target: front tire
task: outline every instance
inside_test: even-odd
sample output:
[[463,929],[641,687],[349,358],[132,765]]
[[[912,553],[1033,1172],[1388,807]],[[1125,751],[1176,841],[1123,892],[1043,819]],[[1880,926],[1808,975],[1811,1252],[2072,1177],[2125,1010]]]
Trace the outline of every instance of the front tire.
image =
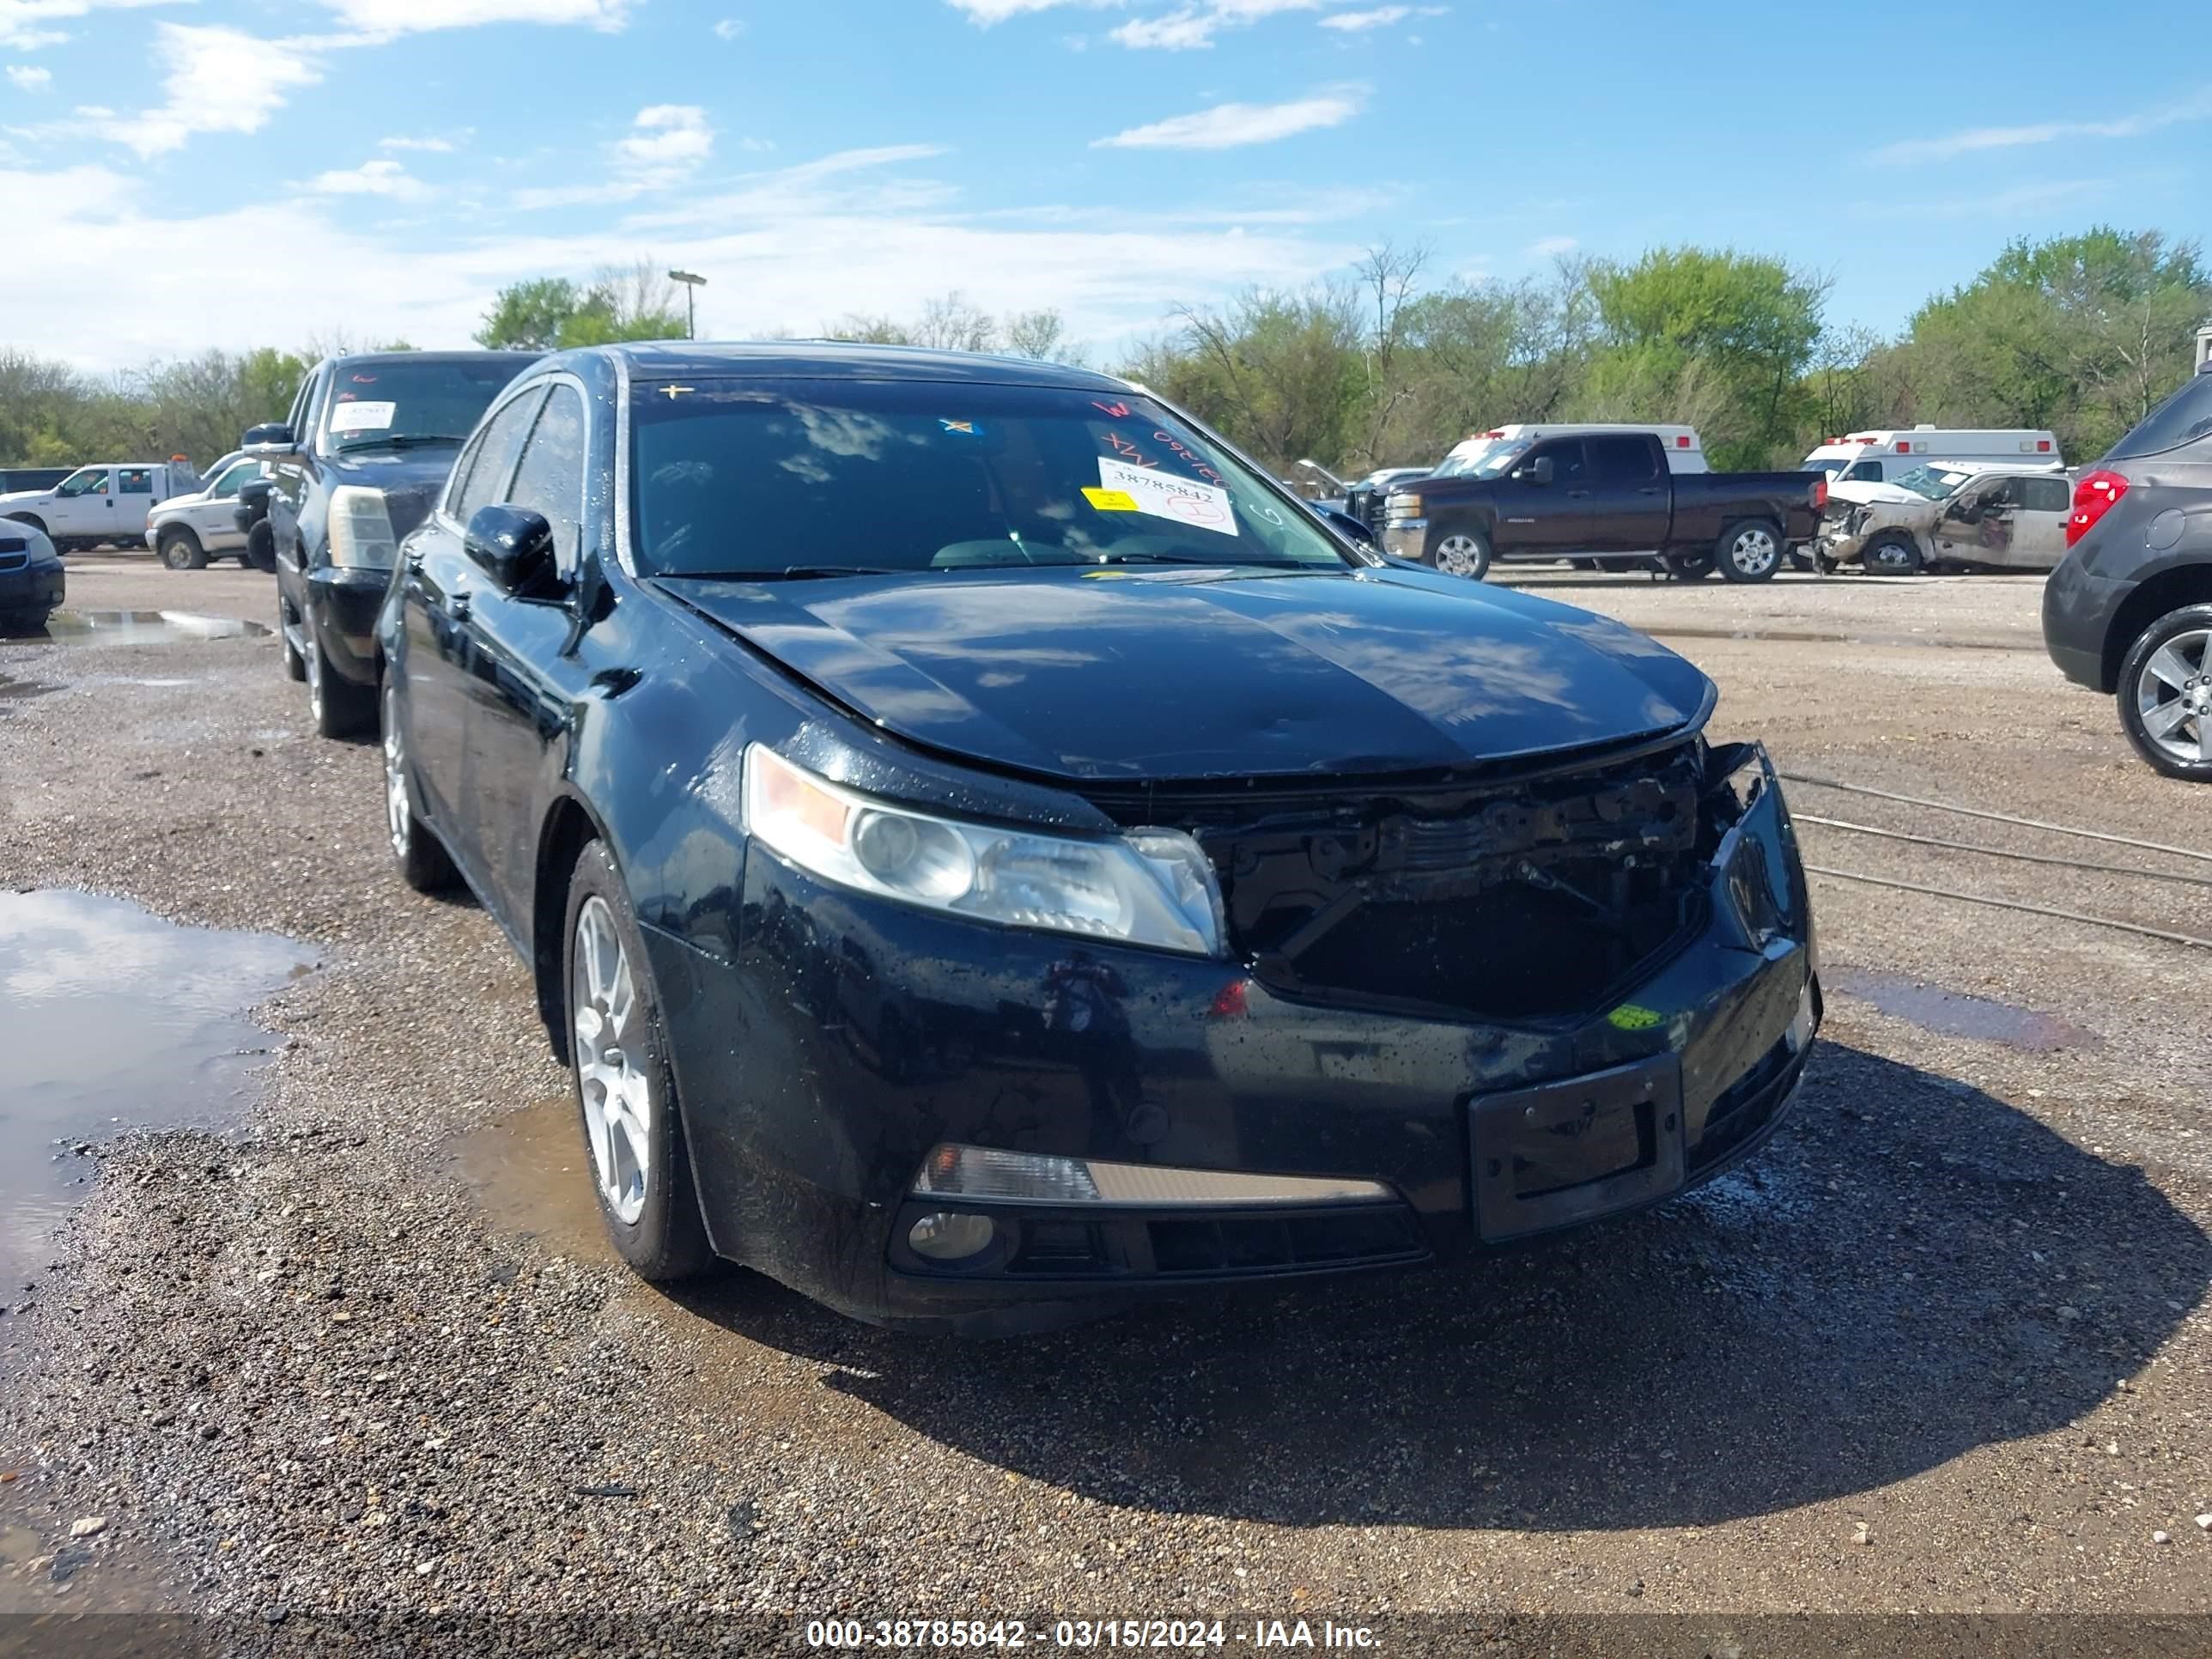
[[387,678],[381,702],[381,737],[386,776],[388,836],[402,879],[417,892],[435,893],[450,889],[457,883],[458,872],[443,844],[422,819],[406,754],[404,732],[399,720],[395,687]]
[[162,563],[171,570],[198,570],[204,568],[208,562],[206,552],[195,534],[187,528],[179,527],[163,532],[158,541],[157,550]]
[[1723,532],[1716,544],[1714,560],[1724,580],[1733,583],[1767,582],[1775,575],[1782,561],[1784,545],[1780,527],[1766,520],[1750,520],[1734,525]]
[[572,1070],[595,1191],[611,1241],[632,1269],[648,1281],[668,1282],[700,1274],[714,1261],[694,1188],[663,1019],[626,887],[603,842],[593,841],[582,848],[567,899],[563,966]]
[[247,547],[243,556],[245,563],[265,573],[275,572],[276,564],[273,532],[265,519],[254,525],[248,533]]
[[2122,728],[2144,760],[2166,776],[2198,783],[2212,783],[2212,605],[2195,605],[2168,613],[2143,631],[2129,650],[2122,664],[2116,696]]
[[1440,573],[1479,581],[1485,579],[1492,561],[1492,549],[1480,532],[1469,531],[1448,533],[1428,550],[1427,562]]
[[358,736],[374,723],[377,714],[374,690],[356,685],[337,675],[319,642],[311,618],[301,624],[306,638],[304,653],[311,713],[319,734],[327,738],[340,739]]
[[1862,566],[1872,574],[1909,576],[1921,574],[1927,563],[1917,540],[1909,533],[1902,531],[1886,532],[1869,544],[1862,552]]

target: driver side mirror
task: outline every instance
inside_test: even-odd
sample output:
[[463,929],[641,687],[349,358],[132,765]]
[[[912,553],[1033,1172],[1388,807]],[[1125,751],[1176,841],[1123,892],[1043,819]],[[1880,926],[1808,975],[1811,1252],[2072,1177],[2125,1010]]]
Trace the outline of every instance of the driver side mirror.
[[553,530],[545,517],[533,511],[495,503],[478,508],[466,526],[463,550],[503,591],[531,597],[555,598],[562,589],[557,576]]
[[295,435],[289,425],[283,422],[269,422],[249,428],[242,435],[240,447],[251,453],[265,456],[286,456],[295,453],[297,446]]
[[1358,544],[1370,548],[1376,545],[1376,538],[1367,525],[1350,514],[1334,508],[1317,507],[1313,510],[1342,537]]
[[1554,477],[1554,464],[1550,457],[1539,457],[1516,471],[1515,477],[1540,486],[1551,486]]

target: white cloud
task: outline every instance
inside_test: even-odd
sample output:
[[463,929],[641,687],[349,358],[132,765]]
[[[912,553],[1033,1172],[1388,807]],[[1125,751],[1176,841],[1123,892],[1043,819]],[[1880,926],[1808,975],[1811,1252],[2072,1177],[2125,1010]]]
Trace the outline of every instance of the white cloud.
[[379,141],[379,148],[387,151],[399,152],[452,153],[456,147],[453,140],[437,137],[388,137]]
[[1531,244],[1525,252],[1532,258],[1553,258],[1572,252],[1579,245],[1577,238],[1566,235],[1553,235],[1542,238]]
[[517,23],[592,27],[607,32],[621,30],[627,23],[631,0],[324,0],[343,22],[374,40],[442,29]]
[[1871,158],[1878,162],[1910,163],[1948,160],[1965,155],[2039,145],[2079,138],[2123,138],[2142,136],[2172,126],[2212,118],[2212,95],[2208,95],[2100,122],[2056,122],[1969,129],[1932,137],[1898,141],[1874,151]]
[[[162,104],[139,115],[86,107],[76,112],[94,135],[128,147],[143,159],[181,149],[195,132],[257,132],[283,105],[289,90],[319,82],[322,76],[304,50],[291,43],[264,40],[227,27],[161,23],[157,27],[156,62],[165,69]],[[47,128],[40,136],[56,137],[58,129]],[[66,137],[79,129],[58,129]]]
[[179,0],[0,0],[0,49],[28,52],[61,44],[70,39],[68,33],[40,25],[84,18],[97,9],[122,9],[182,2]]
[[[313,332],[341,325],[356,337],[404,337],[428,347],[464,346],[499,286],[538,274],[588,276],[599,265],[629,264],[645,246],[660,261],[711,276],[731,333],[763,332],[781,325],[805,334],[849,312],[913,315],[956,269],[972,302],[994,312],[1058,307],[1082,341],[1117,341],[1163,325],[1168,295],[1203,304],[1249,285],[1292,285],[1358,256],[1351,238],[1259,227],[1242,235],[1194,235],[1180,225],[975,222],[943,197],[896,189],[896,171],[934,153],[926,146],[896,146],[830,156],[756,176],[741,216],[705,203],[556,234],[495,237],[414,245],[403,258],[340,199],[280,191],[225,212],[164,214],[158,196],[104,168],[0,173],[0,200],[51,204],[38,261],[0,262],[0,308],[14,346],[104,371],[218,346],[293,345]],[[238,249],[308,246],[316,257],[257,266],[252,307],[238,305]],[[159,246],[164,258],[149,267],[143,250]]]
[[355,169],[326,171],[317,176],[307,187],[316,193],[328,195],[373,195],[400,199],[414,199],[426,193],[427,186],[407,173],[399,162],[380,159],[366,161]]
[[628,171],[657,175],[689,170],[708,159],[712,154],[714,135],[702,108],[695,106],[659,105],[643,107],[635,118],[632,134],[614,145],[617,163]]
[[1309,131],[1336,126],[1357,115],[1364,104],[1363,88],[1339,88],[1302,100],[1272,105],[1229,104],[1134,128],[1093,142],[1091,148],[1218,149],[1275,141]]
[[1334,13],[1319,20],[1320,27],[1348,33],[1359,32],[1389,27],[1411,17],[1428,18],[1444,15],[1449,9],[1440,6],[1413,6],[1392,3],[1370,9]]
[[744,21],[735,18],[726,17],[718,21],[713,25],[712,31],[716,37],[725,41],[733,41],[745,32],[747,25]]
[[965,15],[975,26],[986,28],[1015,17],[1072,4],[1096,6],[1120,4],[1120,0],[946,0],[948,3]]
[[774,152],[778,147],[774,141],[749,136],[741,137],[736,142],[738,150],[750,154],[763,154]]
[[46,68],[10,64],[5,68],[6,76],[11,83],[25,92],[41,93],[51,90],[52,71]]
[[1204,5],[1186,4],[1178,10],[1156,17],[1135,19],[1109,32],[1109,39],[1131,49],[1188,50],[1210,48],[1220,29],[1248,27],[1266,17],[1286,12],[1313,10],[1321,0],[1207,0]]

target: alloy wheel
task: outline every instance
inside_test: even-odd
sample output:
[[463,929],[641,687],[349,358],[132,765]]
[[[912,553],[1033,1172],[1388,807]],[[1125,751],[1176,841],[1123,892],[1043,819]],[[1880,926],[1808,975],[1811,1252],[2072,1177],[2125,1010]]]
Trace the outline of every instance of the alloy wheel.
[[2143,732],[2162,751],[2178,762],[2192,765],[2212,760],[2212,630],[2192,630],[2174,635],[2148,658],[2138,675],[2136,690],[2137,713]]
[[1454,534],[1445,538],[1437,545],[1435,555],[1435,567],[1440,573],[1465,578],[1478,579],[1484,574],[1485,563],[1480,544],[1471,537],[1464,534]]
[[1765,574],[1773,569],[1780,556],[1779,548],[1773,536],[1765,528],[1753,526],[1741,531],[1732,540],[1729,550],[1729,560],[1734,568],[1742,574],[1754,577]]
[[651,1169],[651,1139],[654,1107],[652,1087],[639,1052],[644,1042],[642,1014],[631,969],[611,908],[595,894],[579,908],[574,939],[571,994],[574,1053],[587,1133],[599,1189],[610,1212],[626,1225],[635,1225],[643,1212]]
[[407,860],[411,830],[411,807],[406,775],[404,738],[398,723],[394,698],[387,690],[384,710],[383,747],[386,775],[388,832],[394,854],[404,863]]

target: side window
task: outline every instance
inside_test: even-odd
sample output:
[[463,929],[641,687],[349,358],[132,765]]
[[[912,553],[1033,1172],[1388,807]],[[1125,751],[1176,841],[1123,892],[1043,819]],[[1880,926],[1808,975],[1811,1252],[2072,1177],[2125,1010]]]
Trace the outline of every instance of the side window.
[[57,495],[69,499],[94,494],[105,494],[107,488],[108,469],[94,467],[82,470],[64,481],[57,489]]
[[1587,482],[1589,475],[1583,441],[1577,439],[1557,439],[1539,445],[1522,464],[1525,467],[1539,459],[1547,459],[1552,461],[1555,483],[1580,484]]
[[465,479],[458,478],[453,511],[464,526],[482,506],[504,501],[514,465],[542,399],[542,387],[532,387],[513,398],[497,411],[481,434]]
[[126,495],[152,495],[151,470],[144,468],[124,468],[118,470],[117,493]]
[[1878,460],[1869,459],[1854,464],[1844,475],[1846,480],[1862,482],[1882,482],[1884,476],[1882,463]]
[[260,476],[262,465],[257,461],[246,461],[236,465],[224,472],[208,489],[210,500],[235,496],[246,483]]
[[581,398],[573,386],[556,383],[549,396],[523,452],[507,499],[513,505],[540,513],[553,528],[559,568],[573,572],[580,557],[585,454],[585,415]]
[[303,444],[307,441],[313,412],[319,398],[321,388],[327,377],[325,372],[319,370],[310,374],[303,384],[289,420],[295,438]]
[[1632,486],[1650,483],[1658,477],[1659,456],[1650,442],[1640,437],[1621,435],[1595,437],[1586,441],[1590,462],[1596,481],[1603,483]]
[[2063,477],[2053,476],[2027,478],[2021,481],[2023,509],[2033,512],[2067,514],[2071,512],[2071,494]]

